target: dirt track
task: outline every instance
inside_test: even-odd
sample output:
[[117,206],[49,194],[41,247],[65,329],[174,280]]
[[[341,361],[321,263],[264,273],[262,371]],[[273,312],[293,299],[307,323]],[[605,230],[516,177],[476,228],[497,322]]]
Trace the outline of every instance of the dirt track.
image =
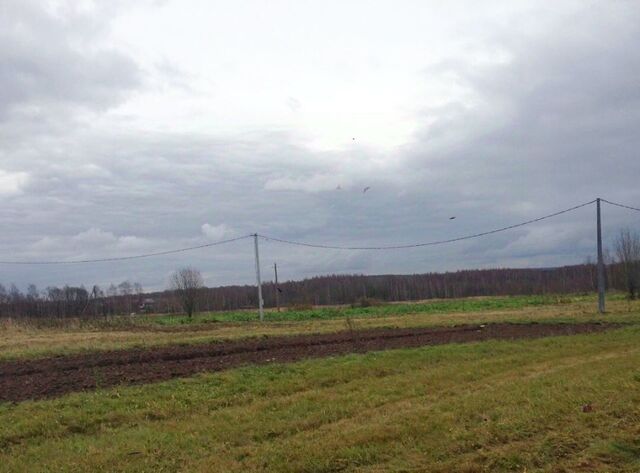
[[387,349],[479,341],[493,339],[516,339],[598,332],[617,327],[612,324],[593,324],[498,324],[414,329],[378,329],[317,335],[261,338],[191,346],[171,346],[143,349],[102,352],[62,357],[4,362],[0,362],[0,401],[18,401],[59,396],[71,392],[128,384],[139,384],[188,376],[201,372],[217,371],[248,364],[262,364],[272,362],[288,362],[303,359]]

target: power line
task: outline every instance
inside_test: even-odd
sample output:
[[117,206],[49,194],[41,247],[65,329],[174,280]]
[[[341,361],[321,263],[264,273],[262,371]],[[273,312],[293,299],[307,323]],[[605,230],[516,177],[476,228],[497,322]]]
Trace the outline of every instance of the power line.
[[[596,202],[595,198],[594,200],[531,220],[508,226],[484,232],[444,240],[402,245],[380,246],[344,246],[317,244],[287,240],[258,234],[258,236],[266,240],[292,245],[325,249],[350,250],[388,250],[414,248],[439,245],[486,236],[527,225],[567,213],[592,204]],[[0,264],[13,265],[57,265],[82,264],[131,260],[179,253],[216,246],[254,237],[255,233],[243,236],[195,246],[157,252],[127,256],[77,260],[67,261],[63,260],[37,261],[22,261],[0,260]],[[640,211],[640,209],[600,199],[612,205]]]
[[17,265],[51,265],[74,264],[80,264],[104,262],[108,262],[130,260],[158,256],[179,253],[225,244],[253,237],[253,235],[246,235],[239,237],[219,241],[201,245],[171,250],[136,255],[128,256],[105,258],[68,261],[0,261],[0,264]]
[[637,208],[630,206],[622,204],[609,201],[605,199],[601,199],[601,201],[618,207],[625,208],[630,210],[639,211],[640,213],[640,208]]
[[465,240],[481,237],[520,227],[570,212],[597,202],[594,200],[569,208],[547,215],[520,223],[488,231],[480,233],[443,240],[412,244],[388,246],[366,247],[355,247],[314,244],[276,238],[263,235],[259,235],[262,239],[287,244],[315,248],[345,250],[388,250],[412,248],[440,245]]

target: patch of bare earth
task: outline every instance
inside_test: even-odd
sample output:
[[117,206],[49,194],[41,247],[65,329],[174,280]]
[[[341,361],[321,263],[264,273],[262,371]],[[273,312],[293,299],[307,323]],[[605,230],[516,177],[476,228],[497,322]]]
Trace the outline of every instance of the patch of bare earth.
[[244,365],[277,362],[290,362],[305,359],[389,349],[492,340],[526,339],[560,335],[569,335],[600,332],[618,326],[614,324],[589,323],[579,324],[517,324],[497,323],[493,324],[429,328],[352,330],[327,334],[268,337],[199,345],[176,345],[153,348],[100,352],[70,356],[0,362],[0,401],[18,402],[23,400],[56,397],[67,393],[121,385],[149,383],[206,372],[218,371]]

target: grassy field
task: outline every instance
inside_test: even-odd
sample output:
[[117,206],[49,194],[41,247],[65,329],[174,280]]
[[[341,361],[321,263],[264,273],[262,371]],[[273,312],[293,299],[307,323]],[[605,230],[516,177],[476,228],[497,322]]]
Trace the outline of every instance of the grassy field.
[[417,303],[394,304],[364,308],[330,308],[276,313],[269,312],[265,323],[257,322],[255,313],[240,312],[201,314],[190,320],[184,316],[150,316],[91,322],[68,320],[57,326],[37,326],[29,323],[15,322],[0,323],[0,359],[66,354],[91,350],[105,350],[155,346],[176,343],[202,343],[242,338],[307,333],[322,333],[345,330],[347,316],[357,328],[394,327],[413,327],[495,322],[568,322],[601,320],[623,322],[636,322],[640,313],[640,301],[628,302],[617,296],[610,297],[608,303],[609,313],[603,316],[597,313],[595,296],[534,297],[505,297],[475,298]]
[[[71,395],[55,400],[0,405],[0,468],[3,472],[72,471],[77,472],[118,471],[141,472],[379,472],[383,471],[414,472],[636,472],[640,470],[640,327],[632,326],[602,334],[515,342],[489,342],[381,352],[280,365],[252,367],[145,386],[120,388]],[[582,412],[587,403],[593,411]]]
[[[456,312],[472,312],[494,310],[516,309],[535,306],[574,302],[580,300],[584,300],[588,296],[539,296],[484,297],[426,301],[422,302],[383,304],[366,307],[350,307],[346,306],[332,307],[318,307],[307,310],[285,309],[279,312],[273,311],[268,311],[266,317],[271,321],[328,320],[345,317],[382,317],[392,315],[400,315],[417,313],[426,314],[436,314]],[[174,325],[225,322],[237,322],[258,321],[258,315],[255,311],[246,311],[214,312],[200,314],[188,319],[185,315],[172,315],[154,316],[142,319],[146,323],[165,325]]]

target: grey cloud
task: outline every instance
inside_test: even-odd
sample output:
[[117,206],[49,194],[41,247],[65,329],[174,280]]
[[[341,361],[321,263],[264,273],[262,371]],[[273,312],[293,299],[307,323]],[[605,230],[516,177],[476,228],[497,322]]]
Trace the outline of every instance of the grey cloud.
[[[569,188],[576,203],[597,194],[610,195],[624,188],[626,198],[638,197],[631,182],[640,169],[640,160],[633,159],[639,138],[634,129],[640,114],[640,88],[634,79],[640,72],[640,58],[628,48],[640,40],[638,9],[622,2],[614,7],[608,3],[605,8],[613,10],[605,14],[601,7],[562,22],[551,31],[542,32],[535,40],[521,38],[516,34],[501,39],[512,54],[511,62],[484,68],[453,66],[468,88],[474,91],[480,105],[472,109],[455,108],[418,137],[414,145],[412,165],[439,188],[444,184],[461,189],[469,188],[477,196],[500,198],[508,196],[509,200],[536,201],[548,207],[560,197],[566,202]],[[429,174],[430,167],[441,167],[443,172]]]
[[[3,2],[1,6],[0,27],[0,119],[8,120],[12,113],[32,114],[38,117],[47,114],[50,107],[80,107],[92,110],[103,110],[121,102],[127,94],[141,83],[140,71],[133,61],[121,53],[104,46],[96,46],[107,22],[105,16],[113,13],[107,8],[101,8],[91,16],[76,9],[70,4],[62,11],[46,10],[39,2],[31,1],[16,2]],[[87,48],[88,43],[98,47]]]
[[[347,245],[388,245],[439,240],[505,226],[601,196],[630,203],[640,203],[638,185],[640,136],[636,130],[640,115],[640,55],[628,46],[640,43],[640,7],[621,1],[603,11],[580,12],[570,23],[568,17],[526,36],[508,28],[498,29],[490,40],[508,53],[509,61],[482,65],[451,62],[429,70],[429,75],[457,81],[474,96],[474,106],[458,102],[425,110],[412,142],[386,156],[364,148],[349,152],[320,152],[307,149],[292,134],[269,131],[219,138],[203,135],[109,130],[89,131],[79,127],[64,132],[50,116],[50,123],[30,124],[28,137],[18,144],[6,138],[0,142],[0,170],[6,173],[29,172],[20,192],[0,200],[3,223],[3,256],[7,259],[95,257],[168,249],[211,242],[217,235],[259,233],[296,240]],[[437,247],[379,253],[329,251],[287,247],[271,242],[261,242],[264,267],[277,260],[284,279],[334,272],[390,273],[431,271],[494,266],[548,266],[580,262],[594,251],[594,215],[591,206],[556,219],[478,240]],[[32,45],[20,45],[16,33],[2,33],[18,47],[0,81],[14,92],[3,99],[11,113],[0,126],[0,137],[14,135],[21,122],[16,108],[27,104],[62,103],[98,111],[115,104],[140,83],[136,65],[108,49],[97,52],[104,67],[92,67],[96,58],[67,47],[66,26],[38,11],[36,20],[44,25],[41,42],[50,34],[55,62],[49,52],[34,53]],[[202,268],[209,284],[251,283],[254,272],[250,239],[227,246],[169,257],[108,265],[66,268],[11,268],[0,282],[81,283],[139,280],[149,287],[165,287],[167,276],[175,267],[191,264]],[[635,216],[607,207],[604,212],[608,238],[618,225],[639,223]],[[64,78],[75,78],[77,88],[64,86]],[[32,70],[39,71],[33,83],[24,80]],[[16,13],[26,18],[35,7]],[[89,37],[83,26],[77,35]]]

